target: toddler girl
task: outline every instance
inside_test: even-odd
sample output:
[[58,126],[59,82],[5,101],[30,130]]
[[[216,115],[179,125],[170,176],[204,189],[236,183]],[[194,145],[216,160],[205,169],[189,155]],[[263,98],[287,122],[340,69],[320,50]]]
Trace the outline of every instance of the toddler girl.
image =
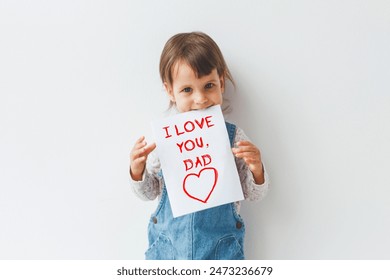
[[[148,228],[149,249],[145,253],[146,259],[244,259],[244,245],[245,225],[239,213],[240,202],[226,204],[175,218],[173,218],[159,160],[153,151],[157,144],[147,144],[143,136],[136,141],[130,155],[130,170],[131,184],[136,194],[143,200],[153,200],[158,196],[159,204],[155,212],[151,216]],[[216,105],[222,105],[226,79],[234,84],[232,77],[218,46],[208,35],[200,32],[181,33],[174,36],[167,41],[160,58],[160,73],[163,84],[170,99],[170,107],[174,107],[179,113],[203,109]],[[260,150],[250,141],[241,129],[230,123],[226,124],[244,196],[248,200],[257,200],[264,197],[268,189],[268,179],[262,163]]]

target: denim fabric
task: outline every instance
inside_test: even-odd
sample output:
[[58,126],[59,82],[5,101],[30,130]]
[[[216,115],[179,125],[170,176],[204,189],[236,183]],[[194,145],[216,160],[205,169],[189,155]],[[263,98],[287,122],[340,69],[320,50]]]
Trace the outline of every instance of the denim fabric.
[[[173,218],[169,200],[165,186],[164,186],[159,204],[156,210],[151,216],[148,228],[149,249],[145,253],[146,259],[163,260],[186,259],[190,260],[203,259],[217,259],[215,260],[229,259],[233,260],[244,259],[243,247],[245,231],[245,226],[243,220],[236,211],[234,203],[226,204],[175,218]],[[233,146],[236,128],[234,124],[226,123],[231,146]]]

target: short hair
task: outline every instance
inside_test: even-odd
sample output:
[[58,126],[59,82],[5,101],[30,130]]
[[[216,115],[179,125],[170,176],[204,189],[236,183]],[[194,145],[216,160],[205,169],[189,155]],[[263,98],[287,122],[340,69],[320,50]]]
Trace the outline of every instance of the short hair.
[[221,52],[218,46],[212,38],[206,34],[201,32],[192,32],[188,33],[180,33],[173,36],[166,42],[160,58],[160,64],[159,69],[162,82],[172,85],[173,81],[172,73],[175,66],[180,61],[188,64],[199,78],[210,74],[216,67],[218,75],[228,79],[234,86],[234,81]]

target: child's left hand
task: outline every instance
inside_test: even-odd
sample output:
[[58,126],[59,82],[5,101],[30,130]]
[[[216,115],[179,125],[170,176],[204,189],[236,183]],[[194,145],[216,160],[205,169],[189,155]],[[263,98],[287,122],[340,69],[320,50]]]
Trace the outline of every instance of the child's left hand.
[[261,155],[260,151],[255,145],[248,141],[240,141],[236,143],[236,147],[232,149],[234,155],[239,158],[242,158],[245,162],[252,173],[256,184],[263,184],[265,180],[264,177],[264,172],[262,163],[261,159]]

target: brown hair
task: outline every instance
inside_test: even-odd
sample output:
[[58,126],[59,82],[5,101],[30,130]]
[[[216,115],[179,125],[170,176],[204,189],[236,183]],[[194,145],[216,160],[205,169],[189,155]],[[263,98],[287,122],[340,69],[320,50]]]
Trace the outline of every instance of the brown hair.
[[210,74],[212,70],[216,68],[218,75],[228,79],[234,86],[234,82],[230,72],[219,48],[213,39],[206,34],[201,32],[191,32],[189,33],[180,33],[173,36],[166,42],[160,58],[160,76],[163,83],[167,82],[170,86],[173,83],[172,72],[177,62],[182,61],[189,65],[198,77]]

